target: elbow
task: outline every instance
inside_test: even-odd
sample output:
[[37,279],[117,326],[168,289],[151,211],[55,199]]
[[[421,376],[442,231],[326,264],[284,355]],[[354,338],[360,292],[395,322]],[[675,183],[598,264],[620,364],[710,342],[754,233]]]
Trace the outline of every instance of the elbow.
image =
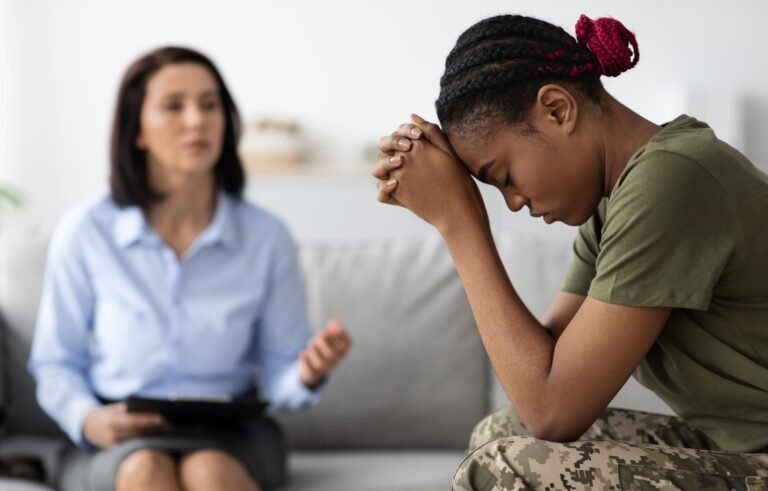
[[541,427],[531,431],[531,436],[537,439],[557,443],[567,443],[576,441],[583,432],[573,432],[566,428],[554,427]]
[[567,408],[559,410],[538,411],[535,415],[524,418],[522,422],[532,437],[542,440],[559,443],[566,443],[575,441],[587,430],[591,423],[586,424],[580,421],[578,417],[574,418],[574,410]]

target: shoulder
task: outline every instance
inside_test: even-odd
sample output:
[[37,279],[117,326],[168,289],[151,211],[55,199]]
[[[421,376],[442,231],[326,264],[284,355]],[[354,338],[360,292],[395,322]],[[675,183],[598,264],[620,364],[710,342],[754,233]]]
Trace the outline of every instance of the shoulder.
[[691,156],[664,148],[656,147],[647,149],[641,154],[631,160],[617,182],[614,192],[621,192],[633,187],[644,186],[648,192],[657,189],[664,189],[686,184],[691,178],[708,180],[712,178],[704,165],[698,160]]
[[630,226],[652,233],[684,233],[694,227],[705,229],[718,229],[724,232],[737,232],[740,220],[732,197],[707,167],[691,157],[662,149],[655,149],[647,152],[627,169],[609,197],[605,214],[605,226],[618,230]]
[[648,145],[631,160],[609,197],[602,229],[602,237],[630,237],[636,241],[641,235],[647,238],[664,236],[679,237],[685,235],[702,239],[710,238],[716,230],[717,236],[737,244],[741,235],[741,219],[737,211],[733,194],[719,171],[713,169],[710,160],[700,158],[695,151],[691,152],[671,145],[654,143]]
[[52,239],[52,245],[63,246],[90,236],[109,226],[114,220],[120,210],[107,194],[82,202],[68,209],[59,220],[55,228]]
[[683,115],[667,124],[643,147],[631,158],[617,185],[617,189],[628,185],[645,186],[650,193],[656,190],[670,190],[684,186],[687,193],[695,193],[694,182],[698,185],[732,191],[731,181],[741,179],[743,175],[753,172],[754,167],[745,156],[729,145],[718,138],[713,130],[706,124],[688,116]]
[[662,206],[686,207],[686,203],[693,205],[702,200],[726,205],[731,200],[719,172],[712,167],[712,159],[702,155],[701,147],[689,149],[671,145],[653,143],[648,145],[632,158],[617,182],[609,198],[608,215],[619,204],[627,204],[631,202],[633,206],[650,206],[658,210]]

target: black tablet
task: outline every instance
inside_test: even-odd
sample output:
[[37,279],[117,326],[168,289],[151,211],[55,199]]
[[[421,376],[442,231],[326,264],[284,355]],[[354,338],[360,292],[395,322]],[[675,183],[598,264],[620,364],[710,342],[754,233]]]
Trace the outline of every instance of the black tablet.
[[206,397],[202,398],[190,397],[176,397],[165,399],[151,398],[139,396],[132,396],[127,399],[127,412],[132,413],[158,413],[164,416],[169,422],[179,424],[202,424],[219,425],[259,418],[268,405],[266,401],[253,397],[239,397],[235,398],[223,397]]

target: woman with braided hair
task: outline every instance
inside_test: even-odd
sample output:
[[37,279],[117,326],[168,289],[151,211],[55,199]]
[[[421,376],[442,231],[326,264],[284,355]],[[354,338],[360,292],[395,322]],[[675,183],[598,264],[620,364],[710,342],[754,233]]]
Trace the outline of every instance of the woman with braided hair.
[[[768,179],[739,152],[718,139],[707,125],[685,114],[659,127],[630,110],[605,91],[599,76],[616,76],[638,63],[639,51],[634,35],[615,19],[580,17],[575,39],[559,27],[529,17],[505,15],[482,20],[463,33],[447,58],[436,107],[441,128],[416,116],[380,141],[380,158],[373,173],[379,182],[378,200],[404,206],[437,228],[453,256],[489,357],[511,404],[480,422],[471,437],[469,455],[454,477],[454,490],[558,489],[768,489],[768,226]],[[540,323],[524,306],[506,274],[494,244],[484,204],[472,177],[498,188],[512,212],[528,207],[531,215],[579,227],[572,262],[561,291]],[[631,374],[668,403],[677,415],[672,417],[606,407]]]

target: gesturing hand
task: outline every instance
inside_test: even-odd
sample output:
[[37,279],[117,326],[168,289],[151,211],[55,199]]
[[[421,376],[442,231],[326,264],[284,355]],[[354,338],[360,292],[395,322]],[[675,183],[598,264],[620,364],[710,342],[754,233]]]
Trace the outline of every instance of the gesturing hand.
[[127,406],[123,403],[116,403],[98,407],[87,414],[84,421],[83,432],[87,441],[96,446],[104,449],[109,448],[127,439],[140,436],[166,431],[171,428],[169,424],[160,414],[148,413],[127,413]]
[[334,368],[347,352],[351,346],[351,339],[339,320],[333,319],[328,321],[324,329],[311,339],[306,348],[299,354],[299,366],[300,378],[303,384],[310,388],[315,386]]

